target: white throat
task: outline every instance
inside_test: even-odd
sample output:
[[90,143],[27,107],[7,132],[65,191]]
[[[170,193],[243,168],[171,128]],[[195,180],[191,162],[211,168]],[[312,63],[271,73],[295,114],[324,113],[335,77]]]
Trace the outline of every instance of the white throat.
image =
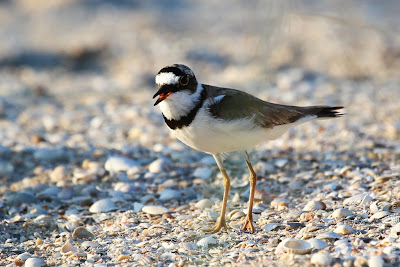
[[182,117],[187,115],[195,106],[197,102],[200,97],[201,93],[204,89],[199,82],[196,89],[196,92],[191,94],[188,90],[179,91],[172,94],[166,99],[159,104],[160,109],[163,114],[166,118],[170,120],[175,119],[173,120],[178,120]]

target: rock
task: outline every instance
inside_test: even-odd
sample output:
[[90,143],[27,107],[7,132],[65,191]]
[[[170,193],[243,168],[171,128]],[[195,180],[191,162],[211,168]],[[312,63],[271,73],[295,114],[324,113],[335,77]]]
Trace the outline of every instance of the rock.
[[196,168],[194,172],[193,171],[193,176],[197,178],[208,179],[210,178],[212,174],[212,170],[210,168],[202,167],[200,168]]
[[155,215],[159,215],[171,212],[169,209],[162,206],[158,206],[148,205],[142,207],[142,211],[148,214]]
[[325,267],[331,266],[332,260],[333,260],[331,256],[326,252],[325,251],[323,252],[319,252],[313,255],[312,256],[310,262],[310,263],[316,265],[316,266]]
[[117,209],[117,207],[115,205],[114,201],[110,200],[112,199],[106,198],[108,199],[103,199],[99,200],[94,203],[93,203],[89,209],[90,212],[95,213],[99,213],[112,211]]
[[129,169],[134,168],[140,167],[140,163],[132,159],[120,156],[110,156],[105,163],[104,168],[112,174],[114,174],[120,172],[127,172]]
[[37,267],[46,266],[46,265],[45,261],[41,258],[28,258],[25,262],[25,267]]
[[76,240],[77,239],[94,239],[95,237],[96,236],[85,228],[86,227],[81,226],[76,228],[75,228],[74,232],[73,230],[72,238]]
[[214,201],[213,201],[209,199],[203,199],[199,201],[195,204],[195,206],[196,208],[201,209],[211,208],[214,204]]
[[332,217],[335,218],[344,218],[350,216],[354,215],[353,214],[353,212],[345,208],[338,208],[340,209],[336,209],[332,214]]
[[67,159],[68,157],[67,153],[65,153],[64,149],[56,148],[52,149],[46,148],[39,148],[34,151],[33,156],[36,160],[41,160],[43,161],[52,162],[60,160]]
[[14,169],[14,167],[9,161],[1,160],[0,161],[0,177],[8,176],[13,173]]
[[276,167],[281,168],[285,166],[288,162],[288,159],[284,158],[279,158],[281,159],[276,159],[274,163],[274,164]]
[[171,189],[165,189],[160,192],[159,200],[160,199],[162,201],[167,201],[175,199],[179,199],[181,197],[181,193],[179,191]]
[[313,201],[308,202],[304,208],[302,209],[305,211],[310,211],[321,210],[325,210],[326,208],[326,204],[324,202],[315,200],[311,200]]
[[161,158],[152,162],[149,166],[149,171],[152,173],[159,173],[163,171],[167,170],[170,164],[169,160],[168,160],[165,158]]
[[32,194],[23,192],[18,192],[16,193],[12,193],[8,195],[7,194],[6,201],[7,205],[13,206],[17,206],[23,203],[29,204],[32,203],[36,202],[36,199]]
[[56,167],[50,174],[51,181],[56,182],[64,180],[66,180],[69,174],[69,173],[64,165],[60,165]]

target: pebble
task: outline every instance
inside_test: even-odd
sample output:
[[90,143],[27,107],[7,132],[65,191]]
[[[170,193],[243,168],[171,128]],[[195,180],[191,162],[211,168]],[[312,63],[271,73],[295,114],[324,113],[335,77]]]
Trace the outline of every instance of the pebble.
[[102,213],[112,211],[117,209],[117,208],[113,200],[108,198],[106,199],[102,199],[97,201],[90,206],[89,211],[93,213]]
[[305,211],[310,211],[321,210],[325,210],[326,208],[326,204],[324,202],[315,200],[311,200],[313,201],[308,202],[304,208],[302,209]]
[[353,212],[348,209],[344,208],[338,208],[340,209],[336,209],[332,214],[332,217],[335,218],[344,218],[350,216],[354,215],[353,214]]
[[160,215],[171,212],[169,209],[162,206],[147,205],[142,207],[142,211],[148,214],[153,215]]
[[195,205],[196,208],[201,209],[211,208],[214,204],[214,201],[213,201],[209,199],[202,199],[198,201]]
[[159,199],[162,201],[167,201],[175,199],[178,200],[181,198],[181,193],[179,191],[171,189],[164,189],[158,194],[160,194]]
[[140,167],[140,163],[132,159],[126,157],[118,156],[110,156],[106,161],[104,165],[104,168],[112,174],[114,174],[120,172],[126,172],[130,169],[133,168]]
[[40,258],[28,258],[25,262],[24,266],[27,267],[37,267],[46,266],[46,261],[45,263],[44,259]]
[[354,232],[354,230],[351,226],[347,225],[339,225],[339,227],[338,225],[334,231],[336,233],[340,235],[347,235]]
[[75,229],[73,232],[72,237],[74,240],[79,239],[94,239],[95,237],[96,236],[85,228],[86,227],[81,226],[76,228]]
[[8,176],[13,173],[14,169],[14,167],[10,162],[2,160],[0,160],[0,177],[7,176]]
[[161,158],[152,162],[149,166],[149,172],[154,173],[159,173],[163,171],[167,170],[170,164],[170,161],[165,158]]
[[289,162],[288,159],[282,158],[278,159],[276,159],[274,163],[276,167],[281,168],[283,167]]
[[193,176],[199,178],[205,179],[209,179],[210,178],[212,174],[212,170],[211,168],[201,167],[200,168],[196,168],[193,173]]
[[331,264],[333,260],[331,256],[326,252],[319,252],[317,253],[312,255],[310,262],[312,264],[317,265],[315,266],[326,267],[331,266]]
[[264,231],[269,232],[277,228],[282,224],[279,223],[270,223],[266,224],[263,228]]
[[29,204],[34,203],[37,201],[35,197],[32,194],[23,192],[18,192],[16,193],[10,193],[6,198],[7,205],[11,206],[15,206],[25,203]]
[[215,239],[211,236],[206,236],[208,237],[205,237],[199,240],[196,244],[204,250],[208,249],[210,245],[212,245],[217,244],[217,240]]
[[64,165],[60,165],[55,168],[54,169],[50,174],[51,181],[56,182],[64,180],[66,180],[69,174],[68,170],[67,169]]
[[311,238],[313,239],[306,240],[313,245],[314,249],[321,250],[319,249],[323,249],[329,246],[328,245],[325,241],[324,241],[320,239],[315,238]]
[[368,261],[368,266],[371,267],[384,267],[385,264],[383,259],[382,256],[378,255],[374,255],[373,257],[372,255]]

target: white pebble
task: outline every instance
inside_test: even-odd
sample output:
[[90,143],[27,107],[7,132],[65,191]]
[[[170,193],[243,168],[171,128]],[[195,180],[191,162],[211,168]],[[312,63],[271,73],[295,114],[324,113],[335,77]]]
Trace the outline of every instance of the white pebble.
[[350,216],[354,215],[353,214],[353,212],[345,208],[338,208],[340,209],[336,209],[332,214],[332,217],[335,218],[344,218]]
[[152,162],[149,166],[149,171],[152,173],[159,173],[166,170],[167,169],[169,165],[169,161],[168,160],[164,158],[160,158]]
[[213,201],[209,199],[203,199],[199,201],[195,204],[195,206],[196,208],[201,209],[209,208],[213,206],[214,205],[214,201]]
[[171,189],[165,189],[160,192],[159,200],[160,199],[162,201],[168,201],[174,199],[179,199],[181,197],[181,193],[179,191]]
[[193,171],[193,176],[196,177],[204,179],[208,179],[210,178],[212,174],[212,170],[210,168],[202,167],[200,168],[196,168],[194,172]]
[[203,248],[203,249],[207,249],[211,244],[215,244],[217,243],[217,239],[216,241],[212,236],[209,236],[205,237],[201,239],[197,242],[197,245]]
[[282,158],[275,160],[274,164],[279,168],[281,168],[285,166],[288,162],[288,159]]
[[142,211],[148,214],[155,215],[159,215],[163,214],[171,212],[170,211],[169,209],[162,206],[158,206],[148,205],[142,207]]
[[39,267],[44,266],[46,265],[45,261],[41,258],[30,258],[25,261],[25,265],[23,266],[28,267]]
[[319,252],[315,254],[311,257],[310,263],[315,265],[318,266],[331,266],[332,260],[332,258],[328,253],[324,252]]
[[131,168],[138,167],[141,165],[137,162],[129,158],[118,156],[110,156],[105,163],[105,169],[108,171],[112,174],[119,172],[125,172]]
[[371,267],[382,267],[384,266],[384,262],[383,258],[379,255],[374,255],[373,257],[372,255],[368,261],[368,266]]
[[117,208],[115,205],[114,201],[110,200],[112,199],[106,198],[108,199],[103,199],[99,200],[94,203],[93,203],[89,209],[90,212],[95,213],[110,212],[108,211],[116,210]]

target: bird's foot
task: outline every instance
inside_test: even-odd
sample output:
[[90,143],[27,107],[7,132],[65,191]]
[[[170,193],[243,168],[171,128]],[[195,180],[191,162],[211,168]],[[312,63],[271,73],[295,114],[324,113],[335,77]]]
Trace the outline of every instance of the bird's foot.
[[246,216],[245,221],[245,223],[242,229],[242,230],[246,230],[248,229],[250,233],[254,233],[254,229],[253,222],[252,213],[250,213]]
[[223,227],[228,233],[229,231],[226,222],[225,218],[224,217],[220,217],[217,221],[215,225],[211,228],[206,230],[205,231],[209,233],[216,233],[220,231]]

